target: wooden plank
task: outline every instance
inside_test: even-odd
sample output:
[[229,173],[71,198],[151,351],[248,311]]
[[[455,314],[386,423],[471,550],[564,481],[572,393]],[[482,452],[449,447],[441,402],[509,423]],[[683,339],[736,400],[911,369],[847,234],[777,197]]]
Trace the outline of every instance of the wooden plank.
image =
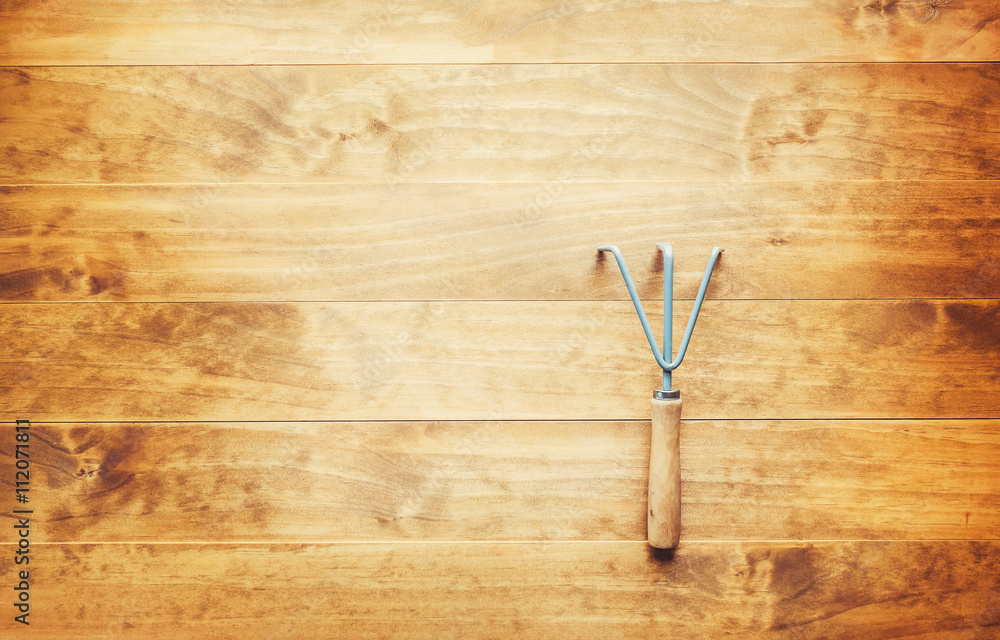
[[688,181],[811,179],[993,179],[1000,176],[999,69],[994,65],[604,65],[199,67],[127,67],[11,68],[0,70],[0,137],[6,141],[0,176],[1,183],[337,182],[441,182]]
[[[33,542],[290,542],[401,540],[644,540],[650,428],[647,422],[529,422],[32,424],[30,506],[39,525]],[[771,539],[1000,539],[1000,422],[961,420],[957,421],[695,421],[682,424],[683,540]],[[0,445],[0,470],[5,478],[14,478],[13,446]]]
[[71,64],[268,64],[516,62],[853,61],[996,60],[1000,51],[999,6],[996,1],[939,3],[825,3],[814,0],[715,2],[632,0],[464,3],[382,1],[370,3],[326,2],[311,0],[248,4],[231,0],[180,0],[137,3],[126,0],[95,0],[85,3],[64,0],[5,3],[0,14],[0,64],[60,65]]
[[[683,543],[672,558],[654,555],[644,542],[582,543],[230,544],[33,545],[30,632],[41,639],[74,636],[185,638],[259,637],[262,628],[274,638],[330,637],[428,639],[451,638],[734,638],[850,640],[856,638],[934,639],[990,637],[1000,618],[1000,542],[917,541],[800,543],[764,542]],[[7,560],[0,567],[4,585],[12,585],[16,564]],[[0,617],[0,629],[9,634],[17,627],[12,614]]]
[[1000,182],[933,181],[908,183],[826,182],[679,184],[662,183],[466,184],[397,185],[392,189],[370,185],[54,186],[0,187],[0,299],[10,301],[185,301],[519,299],[563,300],[628,299],[617,270],[594,266],[595,247],[608,241],[622,247],[643,298],[662,298],[662,265],[653,241],[668,239],[676,245],[676,297],[693,299],[712,245],[726,248],[709,290],[709,298],[1000,298],[1000,263],[993,249],[1000,245]]
[[[42,421],[245,420],[357,420],[648,419],[649,397],[661,379],[630,302],[480,302],[93,304],[6,304],[0,322],[0,413]],[[685,418],[1000,418],[998,321],[1000,301],[905,301],[710,301],[704,305],[689,353],[674,382],[685,393]],[[691,303],[680,303],[674,311],[686,318]],[[661,316],[650,312],[650,323],[658,326]],[[675,345],[683,327],[675,323]]]

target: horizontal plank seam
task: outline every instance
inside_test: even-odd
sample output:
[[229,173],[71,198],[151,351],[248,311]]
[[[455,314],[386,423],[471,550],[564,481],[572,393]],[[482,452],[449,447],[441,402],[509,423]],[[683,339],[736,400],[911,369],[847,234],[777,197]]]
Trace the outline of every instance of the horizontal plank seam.
[[[63,545],[211,545],[217,546],[278,545],[437,545],[492,545],[496,544],[517,545],[592,544],[648,544],[646,540],[383,540],[377,541],[323,540],[309,541],[112,541],[92,542],[82,541],[60,542],[33,542],[32,545],[58,546]],[[920,539],[752,539],[682,540],[681,549],[686,544],[779,543],[840,543],[861,542],[884,543],[961,542],[1000,542],[1000,538],[924,538]],[[17,543],[2,542],[0,546],[17,546]]]
[[[390,304],[413,303],[490,303],[494,304],[511,303],[579,303],[630,302],[629,298],[581,299],[443,299],[375,299],[371,300],[357,299],[295,300],[147,300],[131,301],[82,300],[78,301],[0,301],[0,305],[42,306],[47,305],[127,305],[160,304],[236,304],[247,305],[270,304]],[[967,297],[947,298],[918,297],[914,298],[705,298],[711,302],[875,302],[944,301],[948,302],[963,301],[995,301],[1000,299],[995,297]],[[640,300],[645,303],[653,303],[662,302],[662,298],[646,298]],[[674,298],[675,302],[689,302],[694,299],[682,298]]]
[[[490,185],[530,185],[543,184],[554,181],[554,179],[532,181],[443,181],[425,182],[385,180],[378,182],[340,181],[306,182],[124,182],[26,183],[2,183],[0,187],[7,188],[81,187],[92,188],[152,187],[273,186],[296,186],[305,188],[319,186],[371,186],[375,185],[414,186],[442,185],[466,186],[475,184]],[[750,185],[767,184],[783,184],[796,185],[812,182],[826,184],[846,184],[865,183],[880,184],[900,182],[949,184],[970,182],[997,183],[1000,178],[917,179],[896,181],[881,179],[783,179],[724,180],[683,180],[679,181],[665,180],[559,180],[563,184],[613,184],[617,185],[630,184],[662,184],[666,185],[689,184],[746,184]]]
[[[436,424],[459,423],[495,424],[512,423],[588,423],[649,422],[651,418],[634,417],[630,418],[589,418],[575,419],[531,418],[490,420],[478,419],[366,419],[332,420],[315,419],[289,420],[115,420],[103,421],[85,420],[43,421],[29,420],[34,425],[59,425],[64,424],[87,425],[178,424],[375,424],[419,424],[432,422]],[[1000,420],[1000,414],[996,417],[921,417],[887,418],[883,417],[781,418],[685,418],[681,422],[815,422],[819,423],[838,422],[923,422],[946,421],[995,421]],[[13,419],[0,423],[10,425],[17,424]]]
[[152,182],[131,183],[101,182],[53,183],[40,182],[34,183],[0,183],[0,188],[14,188],[60,186],[69,187],[153,187],[176,186],[202,187],[243,186],[300,186],[304,187],[330,185],[372,186],[401,185],[544,185],[559,181],[560,184],[573,185],[595,184],[600,185],[651,184],[674,185],[682,184],[701,185],[725,184],[730,185],[807,184],[832,183],[836,184],[859,183],[876,183],[892,185],[913,184],[926,182],[949,183],[964,183],[968,182],[995,183],[1000,181],[1000,177],[990,178],[923,179],[919,178],[883,179],[850,179],[828,180],[812,177],[772,180],[754,178],[735,180],[597,180],[579,180],[563,181],[556,177],[532,181],[518,180],[480,180],[458,181],[430,180],[418,182],[398,182],[390,179],[365,182],[347,182],[343,181],[321,182],[306,181],[300,182],[194,182],[190,183]]
[[737,66],[792,65],[832,65],[841,66],[864,65],[981,65],[997,63],[999,59],[953,60],[909,60],[879,61],[839,60],[751,61],[729,60],[697,61],[652,60],[637,61],[522,61],[500,62],[328,62],[306,63],[194,63],[131,64],[127,63],[93,64],[2,64],[0,69],[11,68],[119,68],[123,67],[146,68],[171,67],[374,67],[418,67],[422,66],[451,67],[541,66],[637,66],[648,65],[693,66],[730,65]]

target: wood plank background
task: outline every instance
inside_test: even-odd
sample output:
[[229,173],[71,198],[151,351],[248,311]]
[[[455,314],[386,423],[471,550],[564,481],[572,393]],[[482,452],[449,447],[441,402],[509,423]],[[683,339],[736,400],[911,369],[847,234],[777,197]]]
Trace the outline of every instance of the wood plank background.
[[993,181],[823,182],[465,184],[323,185],[75,186],[0,187],[0,299],[7,301],[200,301],[345,300],[628,300],[615,264],[601,259],[595,247],[614,241],[630,260],[630,270],[643,299],[662,299],[662,263],[649,237],[669,237],[676,247],[675,296],[693,300],[712,246],[726,247],[708,290],[709,299],[1000,298],[1000,216],[1000,185]]
[[[8,304],[0,321],[6,354],[0,362],[0,407],[6,412],[48,421],[215,420],[402,420],[648,419],[650,393],[659,372],[630,302],[515,302],[433,302],[193,304]],[[1000,300],[933,301],[724,301],[705,303],[689,355],[676,375],[676,384],[685,391],[685,417],[698,419],[1000,417],[1000,332]],[[677,303],[677,313],[686,318],[691,303]],[[677,322],[674,344],[679,344],[683,326]],[[650,323],[659,324],[662,313],[649,313]]]
[[159,1],[91,0],[85,4],[63,0],[20,0],[6,3],[0,13],[0,26],[6,37],[0,44],[0,65],[100,64],[288,64],[510,62],[624,62],[831,61],[994,60],[1000,44],[1000,5],[994,0],[975,2],[873,2],[869,4],[810,0],[747,0],[736,3],[642,0],[556,0],[471,3],[387,0],[363,3],[292,0],[276,3],[229,0],[176,0],[168,4]]
[[[42,489],[33,495],[33,508],[40,513],[38,542],[185,542],[193,540],[275,542],[398,540],[640,540],[644,538],[649,421],[611,422],[482,422],[37,424],[32,455]],[[682,426],[684,532],[687,539],[975,539],[1000,537],[1000,432],[997,421],[838,420],[834,421],[688,421]],[[3,447],[0,470],[12,477],[15,458]]]
[[[30,631],[59,638],[67,626],[86,634],[200,638],[261,637],[261,621],[270,621],[267,637],[291,638],[323,636],[368,638],[559,637],[678,638],[786,637],[853,639],[860,628],[870,637],[910,639],[991,636],[998,619],[1000,542],[701,542],[689,543],[670,560],[653,553],[644,542],[333,544],[207,544],[40,545],[36,556],[41,566],[58,567],[58,580],[40,581],[37,598],[48,603],[52,615]],[[68,600],[65,592],[86,592],[86,598]],[[6,631],[13,624],[6,615],[0,623]]]
[[390,186],[396,182],[714,181],[754,179],[975,179],[1000,177],[1000,72],[993,64],[786,65],[556,65],[448,66],[112,67],[8,68],[0,72],[0,130],[7,157],[0,173],[0,183],[361,182]]
[[[1000,3],[989,2],[711,2],[632,0],[368,3],[321,1],[16,0],[0,6],[0,418],[32,418],[32,629],[37,637],[290,638],[566,638],[991,639],[1000,625],[1000,190]],[[677,341],[711,246],[725,247],[687,357],[674,380],[684,393],[682,544],[675,553],[654,553],[644,542],[650,392],[660,378],[615,265],[595,249],[608,241],[623,248],[653,324],[660,323],[663,265],[653,244],[670,240],[677,254]],[[13,523],[13,427],[0,438],[0,521]],[[0,575],[5,589],[15,585],[14,528],[0,532]],[[23,632],[9,608],[0,617],[2,632]]]

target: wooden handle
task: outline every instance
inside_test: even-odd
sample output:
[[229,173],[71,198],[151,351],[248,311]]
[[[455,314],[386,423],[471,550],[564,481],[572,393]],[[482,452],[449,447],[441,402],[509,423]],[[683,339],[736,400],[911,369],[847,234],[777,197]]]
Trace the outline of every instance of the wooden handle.
[[652,403],[652,431],[648,494],[648,542],[653,548],[672,549],[678,545],[680,536],[681,484],[679,450],[679,431],[682,400],[660,400],[653,398]]

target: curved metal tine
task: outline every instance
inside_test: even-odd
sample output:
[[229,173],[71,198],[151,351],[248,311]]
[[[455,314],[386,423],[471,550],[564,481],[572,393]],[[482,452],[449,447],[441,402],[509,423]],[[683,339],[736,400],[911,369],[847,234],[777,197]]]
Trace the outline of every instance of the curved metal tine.
[[677,356],[671,364],[671,368],[673,369],[680,365],[684,357],[707,290],[708,285],[719,256],[724,250],[716,246],[712,251],[701,282],[694,304],[692,311],[678,350]]
[[664,370],[668,370],[669,366],[664,357],[661,353],[641,303],[633,281],[620,251],[616,245],[602,245],[598,247],[598,252],[610,251],[616,260],[641,323],[648,342],[658,363]]
[[[677,356],[672,362],[666,362],[666,355],[661,353],[646,316],[620,250],[614,245],[600,245],[598,251],[610,251],[614,256],[622,274],[650,346],[657,362],[666,373],[677,368],[683,360],[713,272],[719,256],[723,250],[717,246],[713,248],[695,300],[694,305],[679,348]],[[672,314],[668,313],[672,304],[672,290],[672,280],[673,260],[672,249],[668,243],[659,243],[658,246],[664,254],[664,266],[665,272],[664,287],[665,329],[668,316],[672,325]],[[668,265],[671,273],[667,274]],[[669,286],[667,275],[670,275]],[[665,339],[665,345],[669,342]]]

